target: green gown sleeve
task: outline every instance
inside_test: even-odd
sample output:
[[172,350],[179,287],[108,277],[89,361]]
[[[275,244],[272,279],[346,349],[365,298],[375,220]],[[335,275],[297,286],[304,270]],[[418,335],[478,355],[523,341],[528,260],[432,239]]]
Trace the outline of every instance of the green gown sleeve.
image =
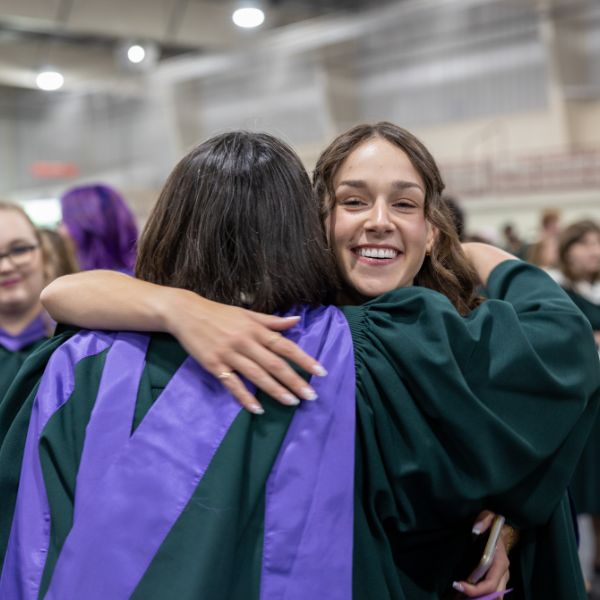
[[428,599],[453,598],[452,581],[467,576],[476,563],[470,531],[476,515],[485,508],[503,514],[526,534],[522,547],[513,552],[514,599],[563,598],[585,598],[570,519],[565,518],[565,490],[598,409],[599,366],[589,325],[565,294],[544,272],[522,262],[508,261],[495,268],[487,285],[490,299],[466,317],[461,317],[445,297],[425,288],[407,288],[388,293],[361,306],[344,308],[354,338],[357,381],[356,493],[355,510],[355,565],[366,565],[354,571],[357,597]]
[[357,402],[365,450],[384,466],[403,528],[414,528],[425,523],[443,525],[445,520],[475,513],[483,506],[510,516],[518,527],[545,523],[560,501],[597,411],[600,371],[590,326],[566,295],[544,272],[524,263],[509,260],[495,268],[488,282],[489,299],[467,317],[461,317],[443,295],[421,288],[396,290],[364,305],[345,309],[354,337],[357,374]]

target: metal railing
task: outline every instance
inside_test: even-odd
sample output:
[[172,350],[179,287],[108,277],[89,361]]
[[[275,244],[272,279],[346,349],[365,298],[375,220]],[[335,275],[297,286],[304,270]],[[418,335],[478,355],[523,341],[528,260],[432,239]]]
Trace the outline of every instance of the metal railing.
[[513,194],[571,190],[600,188],[600,149],[558,153],[524,157],[512,160],[496,161],[489,160],[477,162],[453,163],[442,164],[441,168],[448,191],[459,196],[467,196],[497,194]]

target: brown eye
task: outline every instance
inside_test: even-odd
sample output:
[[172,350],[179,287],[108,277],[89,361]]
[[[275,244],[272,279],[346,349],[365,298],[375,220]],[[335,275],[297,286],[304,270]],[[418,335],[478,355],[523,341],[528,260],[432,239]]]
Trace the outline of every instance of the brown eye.
[[338,204],[348,207],[352,208],[353,207],[360,207],[365,205],[366,203],[365,201],[359,198],[357,198],[351,197],[353,198],[348,198],[338,201]]

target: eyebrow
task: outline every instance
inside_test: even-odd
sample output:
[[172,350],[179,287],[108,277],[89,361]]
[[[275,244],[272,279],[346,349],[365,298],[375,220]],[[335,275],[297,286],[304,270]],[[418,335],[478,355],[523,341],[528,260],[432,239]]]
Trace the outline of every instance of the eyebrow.
[[17,246],[22,245],[36,245],[38,241],[24,238],[17,238],[12,240],[10,240],[7,245],[6,243],[6,248],[9,250]]
[[35,244],[38,243],[34,240],[29,239],[25,238],[15,238],[8,243],[8,246],[12,246],[16,244]]
[[[424,193],[423,188],[418,184],[414,182],[402,180],[392,182],[392,186],[395,190],[402,191],[406,189],[414,188],[419,190]],[[366,181],[362,180],[344,180],[339,183],[338,186],[344,186],[351,187],[359,189],[366,189],[368,186]]]

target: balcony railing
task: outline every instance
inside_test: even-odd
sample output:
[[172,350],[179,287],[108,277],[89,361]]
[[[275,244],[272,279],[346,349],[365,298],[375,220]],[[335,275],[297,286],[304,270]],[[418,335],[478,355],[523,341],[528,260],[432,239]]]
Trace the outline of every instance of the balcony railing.
[[441,168],[448,191],[459,196],[469,196],[495,194],[511,194],[588,189],[600,188],[600,150],[587,150],[570,153],[553,154],[525,157],[513,160],[442,164]]

